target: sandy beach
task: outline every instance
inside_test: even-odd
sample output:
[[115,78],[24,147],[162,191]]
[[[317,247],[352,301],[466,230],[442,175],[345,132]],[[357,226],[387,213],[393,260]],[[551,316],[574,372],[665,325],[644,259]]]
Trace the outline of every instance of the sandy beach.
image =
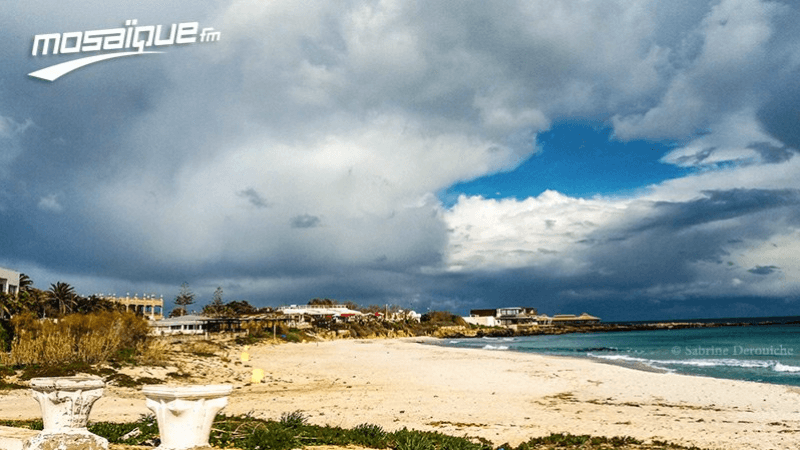
[[[276,419],[286,412],[302,411],[312,423],[351,427],[366,422],[392,430],[404,427],[485,438],[498,445],[507,442],[515,445],[532,437],[558,432],[604,436],[630,436],[644,440],[661,440],[713,449],[786,449],[800,446],[800,388],[647,372],[584,360],[499,351],[446,348],[427,344],[422,339],[393,339],[389,340],[340,340],[316,343],[272,345],[229,349],[225,358],[199,358],[163,368],[136,369],[138,375],[166,379],[165,374],[179,367],[196,375],[192,383],[232,383],[236,387],[224,412]],[[138,390],[110,386],[93,409],[91,420],[128,421],[149,413]],[[0,419],[39,418],[38,405],[26,390],[5,392],[0,399]],[[253,369],[264,369],[265,377],[262,383],[250,383]],[[247,349],[249,361],[241,362],[241,353]]]

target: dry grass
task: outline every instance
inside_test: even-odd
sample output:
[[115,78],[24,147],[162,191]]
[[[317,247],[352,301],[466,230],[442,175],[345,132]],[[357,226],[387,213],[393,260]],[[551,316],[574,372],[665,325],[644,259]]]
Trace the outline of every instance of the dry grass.
[[0,357],[0,361],[6,366],[37,364],[47,365],[66,364],[76,362],[91,364],[107,361],[115,356],[124,355],[130,357],[147,342],[148,322],[132,313],[112,312],[101,312],[86,315],[80,314],[69,315],[59,320],[38,320],[32,316],[17,316],[12,322],[16,334],[9,353]]
[[198,341],[191,341],[187,342],[182,345],[182,351],[196,356],[206,357],[215,356],[223,350],[223,346],[219,343],[207,340],[202,340]]
[[162,339],[151,338],[141,343],[137,346],[137,358],[142,364],[149,365],[159,366],[163,365],[169,361],[169,356],[171,348],[169,343]]

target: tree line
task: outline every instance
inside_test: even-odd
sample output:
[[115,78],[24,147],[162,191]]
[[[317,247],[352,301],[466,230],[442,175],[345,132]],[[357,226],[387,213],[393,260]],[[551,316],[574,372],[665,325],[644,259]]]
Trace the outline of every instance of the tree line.
[[[43,290],[34,287],[33,282],[29,276],[23,273],[20,277],[17,295],[4,293],[0,293],[0,321],[24,313],[30,313],[39,318],[57,318],[76,313],[88,314],[95,312],[124,310],[125,306],[95,295],[83,296],[77,293],[74,287],[67,283],[59,281],[50,285],[49,289]],[[233,317],[252,314],[271,312],[272,308],[259,308],[252,305],[246,300],[240,300],[225,302],[223,290],[221,286],[214,291],[210,303],[202,307],[201,314],[210,317]],[[308,305],[326,306],[343,305],[348,308],[366,313],[386,312],[391,313],[397,312],[401,307],[395,305],[382,306],[374,305],[362,307],[351,301],[340,302],[327,298],[316,298],[309,301]],[[189,313],[188,307],[196,303],[196,295],[184,281],[174,301],[175,307],[171,311],[168,317],[179,317]]]
[[33,286],[33,282],[29,276],[23,273],[20,277],[17,295],[0,292],[0,319],[7,319],[23,313],[30,313],[40,318],[57,318],[76,313],[88,314],[93,312],[121,310],[125,307],[114,302],[94,295],[86,297],[78,294],[72,286],[64,282],[57,282],[50,285],[49,289],[45,290],[38,289]]

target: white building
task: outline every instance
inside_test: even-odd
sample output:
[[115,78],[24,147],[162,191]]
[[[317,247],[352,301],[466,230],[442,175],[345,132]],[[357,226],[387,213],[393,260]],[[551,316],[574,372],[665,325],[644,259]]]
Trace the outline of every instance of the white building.
[[19,290],[20,273],[12,270],[0,267],[0,292],[13,295],[17,295]]
[[475,325],[492,327],[497,326],[513,327],[521,325],[551,325],[552,319],[545,315],[540,315],[535,308],[523,307],[504,307],[493,309],[475,309],[470,311],[470,317],[462,317],[467,323]]
[[293,323],[299,325],[312,320],[325,319],[335,321],[349,321],[365,315],[358,311],[350,309],[343,305],[292,305],[277,308],[276,312],[291,318]]
[[207,326],[212,319],[204,316],[194,315],[187,315],[183,316],[159,320],[150,322],[150,333],[156,335],[202,335],[208,331]]
[[125,297],[120,297],[109,295],[98,294],[97,296],[109,301],[124,305],[127,311],[133,311],[144,316],[150,320],[160,320],[164,319],[163,312],[163,296],[158,298],[153,295],[146,294],[140,299],[136,293],[132,298],[127,293]]

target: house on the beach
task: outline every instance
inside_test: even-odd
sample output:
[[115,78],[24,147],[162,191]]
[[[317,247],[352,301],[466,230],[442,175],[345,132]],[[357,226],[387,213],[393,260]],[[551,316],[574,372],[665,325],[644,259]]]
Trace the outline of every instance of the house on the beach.
[[206,316],[194,314],[160,320],[150,320],[151,334],[162,336],[167,335],[199,335],[224,332],[232,333],[247,332],[251,329],[266,326],[274,327],[278,324],[289,328],[308,329],[316,326],[324,328],[331,324],[354,323],[362,323],[370,321],[420,321],[422,315],[410,310],[406,311],[400,310],[367,314],[353,309],[345,305],[333,304],[325,305],[297,305],[283,306],[263,313],[226,316]]
[[101,294],[97,297],[125,306],[125,311],[132,311],[151,320],[159,320],[163,319],[163,296],[157,298],[155,295],[144,295],[141,299],[136,293],[132,298],[127,293],[125,297],[118,297],[115,295],[103,295]]
[[480,325],[492,327],[494,326],[511,327],[539,325],[544,325],[549,324],[549,317],[543,315],[539,315],[535,308],[527,307],[504,307],[493,309],[474,309],[470,311],[470,316],[462,318],[469,324]]
[[0,267],[0,292],[5,293],[3,294],[17,295],[19,290],[20,273],[6,268]]
[[291,305],[277,308],[275,312],[284,317],[280,318],[292,326],[299,328],[310,327],[312,323],[317,321],[340,322],[352,322],[361,319],[365,314],[355,310],[351,309],[344,305]]
[[553,316],[552,321],[553,325],[582,325],[600,323],[600,318],[588,314],[585,312],[578,316],[571,314],[562,314]]
[[517,328],[531,326],[572,325],[586,325],[600,322],[600,318],[588,314],[584,312],[579,316],[572,314],[561,314],[550,317],[543,314],[539,314],[535,308],[523,307],[505,307],[494,309],[474,309],[470,311],[470,316],[463,318],[467,323],[477,325],[492,327],[497,326],[511,328]]
[[205,316],[195,315],[183,315],[185,316],[175,317],[150,322],[150,333],[157,336],[174,335],[202,335],[209,331],[209,324],[213,319]]

